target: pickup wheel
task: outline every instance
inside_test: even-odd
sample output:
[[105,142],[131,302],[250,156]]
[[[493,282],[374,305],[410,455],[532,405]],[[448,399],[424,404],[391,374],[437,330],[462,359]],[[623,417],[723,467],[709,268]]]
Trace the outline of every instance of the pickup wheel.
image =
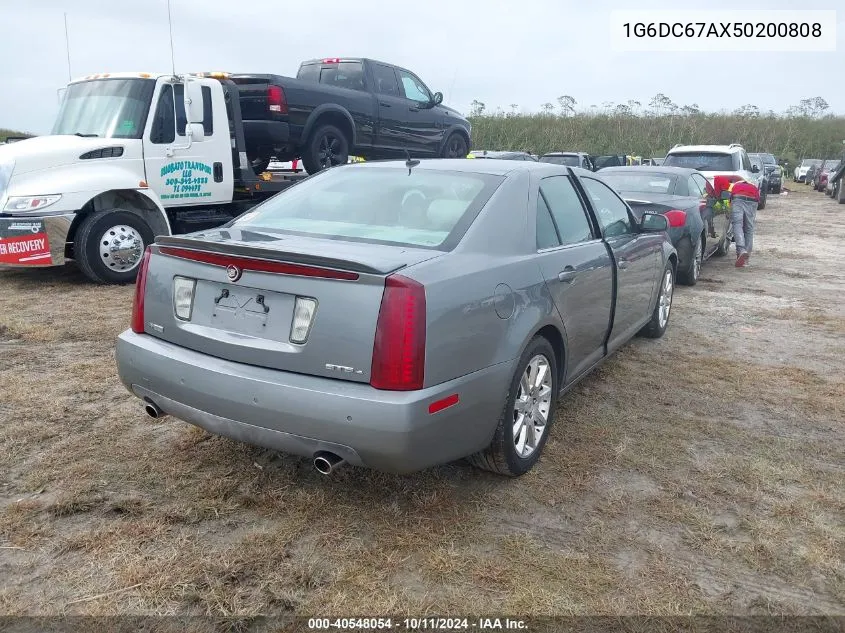
[[153,231],[143,218],[132,212],[120,208],[105,212],[93,213],[84,218],[77,231],[74,243],[74,254],[78,265],[87,278],[97,283],[109,283],[113,284],[130,283],[135,280],[140,262],[146,246],[154,241]]
[[466,158],[468,154],[468,146],[466,140],[460,133],[454,132],[448,137],[440,156],[444,158]]
[[313,131],[303,149],[302,158],[303,165],[309,174],[313,174],[324,169],[347,163],[349,156],[349,141],[341,130],[332,125],[322,125]]
[[656,304],[649,322],[641,331],[640,334],[648,338],[661,338],[664,334],[668,326],[673,297],[675,276],[673,267],[671,262],[667,262],[661,280]]
[[503,475],[514,477],[528,472],[538,460],[548,438],[550,428],[554,420],[558,391],[558,371],[554,349],[546,338],[538,336],[530,342],[520,358],[505,398],[504,406],[491,443],[486,449],[467,458],[471,465]]

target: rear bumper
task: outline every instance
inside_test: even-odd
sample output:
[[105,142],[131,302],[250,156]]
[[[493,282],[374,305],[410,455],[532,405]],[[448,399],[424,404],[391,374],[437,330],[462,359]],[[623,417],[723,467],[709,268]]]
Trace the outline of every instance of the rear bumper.
[[65,252],[69,231],[76,214],[71,212],[62,214],[41,216],[20,216],[0,215],[0,266],[25,267],[38,267],[57,266],[65,263]]
[[[411,392],[378,391],[366,384],[308,376],[225,361],[167,343],[149,335],[126,331],[119,336],[116,351],[119,379],[136,397],[153,402],[164,412],[216,434],[307,458],[319,451],[332,451],[355,465],[396,473],[412,472],[467,456],[487,446],[492,438],[511,376],[512,363],[497,365],[430,388]],[[461,402],[434,414],[428,413],[429,404],[457,392]]]
[[285,122],[266,120],[247,120],[243,122],[243,127],[245,140],[248,150],[254,148],[278,148],[283,146],[290,142],[290,129],[289,124]]

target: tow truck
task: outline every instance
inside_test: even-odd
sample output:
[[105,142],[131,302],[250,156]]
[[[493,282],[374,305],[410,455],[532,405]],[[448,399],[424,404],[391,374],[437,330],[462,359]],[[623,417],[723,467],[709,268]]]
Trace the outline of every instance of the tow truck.
[[0,146],[0,267],[60,266],[73,259],[87,278],[96,283],[126,283],[134,281],[144,250],[157,236],[184,233],[219,226],[280,191],[307,177],[307,173],[255,173],[247,159],[238,88],[225,72],[183,74],[121,73],[89,75],[68,84],[52,133]]

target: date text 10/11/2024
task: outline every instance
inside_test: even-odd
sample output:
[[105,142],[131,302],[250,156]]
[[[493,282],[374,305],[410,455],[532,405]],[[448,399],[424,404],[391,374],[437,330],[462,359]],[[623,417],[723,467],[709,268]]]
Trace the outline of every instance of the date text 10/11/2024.
[[527,630],[527,625],[524,620],[507,618],[458,618],[421,617],[396,619],[388,618],[309,618],[308,623],[308,629],[313,630],[399,630],[422,631],[427,630],[438,631],[461,630]]

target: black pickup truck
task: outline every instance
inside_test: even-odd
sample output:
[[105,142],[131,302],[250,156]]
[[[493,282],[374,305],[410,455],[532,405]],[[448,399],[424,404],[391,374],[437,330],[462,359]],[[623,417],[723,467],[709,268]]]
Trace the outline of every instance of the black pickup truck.
[[273,156],[283,162],[300,158],[309,174],[347,161],[350,155],[373,159],[404,157],[408,151],[413,157],[466,157],[471,147],[471,124],[456,111],[442,105],[442,93],[434,93],[411,71],[389,64],[365,58],[331,58],[307,61],[301,64],[296,78],[264,74],[233,74],[228,77],[238,85],[248,159],[256,172],[264,171]]

